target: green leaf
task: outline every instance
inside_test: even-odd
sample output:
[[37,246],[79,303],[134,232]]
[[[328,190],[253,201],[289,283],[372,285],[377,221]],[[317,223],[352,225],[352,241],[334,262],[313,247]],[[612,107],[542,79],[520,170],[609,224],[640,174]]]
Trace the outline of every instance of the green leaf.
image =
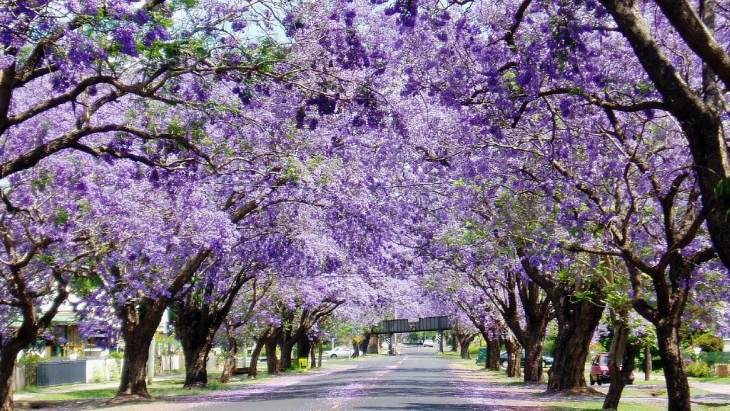
[[68,223],[69,218],[69,214],[66,210],[58,209],[57,208],[57,213],[53,220],[54,226],[58,227],[62,226]]
[[716,185],[714,189],[715,196],[718,198],[730,199],[730,178],[726,178],[720,180]]

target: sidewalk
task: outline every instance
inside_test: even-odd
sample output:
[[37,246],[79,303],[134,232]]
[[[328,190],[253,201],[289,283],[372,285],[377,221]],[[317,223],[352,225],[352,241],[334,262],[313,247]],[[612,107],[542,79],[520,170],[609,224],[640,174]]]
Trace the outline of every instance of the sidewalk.
[[710,383],[692,382],[690,384],[691,388],[699,389],[708,392],[708,394],[701,394],[693,395],[691,399],[692,403],[715,406],[724,405],[730,406],[730,384],[718,384]]

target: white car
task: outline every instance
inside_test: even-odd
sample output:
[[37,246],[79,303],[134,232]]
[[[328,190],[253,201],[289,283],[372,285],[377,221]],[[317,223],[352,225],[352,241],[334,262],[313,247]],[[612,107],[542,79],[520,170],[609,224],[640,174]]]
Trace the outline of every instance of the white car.
[[333,349],[326,351],[322,354],[326,357],[331,358],[348,358],[352,356],[353,350],[345,346],[338,346]]
[[434,347],[434,341],[431,339],[424,339],[422,345],[425,347]]

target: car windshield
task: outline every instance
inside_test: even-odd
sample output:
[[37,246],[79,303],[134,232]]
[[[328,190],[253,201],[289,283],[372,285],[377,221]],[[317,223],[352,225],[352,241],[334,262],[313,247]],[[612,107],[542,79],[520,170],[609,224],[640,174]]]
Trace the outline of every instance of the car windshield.
[[608,365],[609,359],[609,357],[607,356],[602,356],[600,359],[601,366],[602,365]]

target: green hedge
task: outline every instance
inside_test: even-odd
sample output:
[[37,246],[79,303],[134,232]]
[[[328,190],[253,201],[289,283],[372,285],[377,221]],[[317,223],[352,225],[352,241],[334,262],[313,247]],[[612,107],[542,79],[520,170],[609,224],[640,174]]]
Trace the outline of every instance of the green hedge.
[[718,364],[730,364],[730,352],[709,352],[705,353],[702,353],[700,357],[705,362],[711,365]]

